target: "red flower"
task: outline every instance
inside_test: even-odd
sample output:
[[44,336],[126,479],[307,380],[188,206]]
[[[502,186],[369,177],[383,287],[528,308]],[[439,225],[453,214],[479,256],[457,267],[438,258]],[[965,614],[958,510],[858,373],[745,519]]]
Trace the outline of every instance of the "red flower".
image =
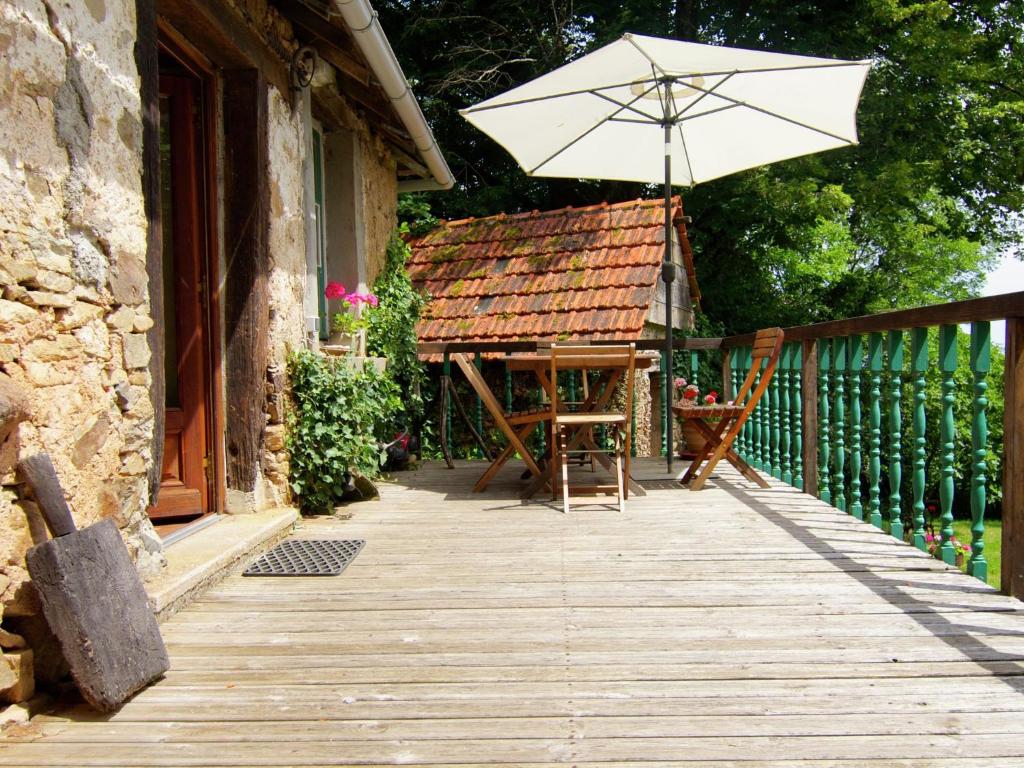
[[332,281],[333,282],[328,282],[325,288],[324,294],[327,299],[336,299],[343,298],[346,293],[346,289],[341,283]]

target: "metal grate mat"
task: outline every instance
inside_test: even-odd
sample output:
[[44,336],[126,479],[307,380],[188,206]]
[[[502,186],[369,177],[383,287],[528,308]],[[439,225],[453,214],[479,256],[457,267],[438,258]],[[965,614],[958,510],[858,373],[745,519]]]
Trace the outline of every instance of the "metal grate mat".
[[324,576],[339,575],[356,556],[365,544],[365,540],[321,540],[289,539],[282,542],[256,560],[243,572],[243,576]]

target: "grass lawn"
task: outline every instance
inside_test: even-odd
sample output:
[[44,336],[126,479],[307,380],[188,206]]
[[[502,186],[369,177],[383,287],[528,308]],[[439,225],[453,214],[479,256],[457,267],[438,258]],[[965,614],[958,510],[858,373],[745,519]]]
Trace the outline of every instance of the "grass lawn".
[[[1000,584],[1001,536],[1001,520],[985,520],[984,555],[988,565],[987,583],[998,589]],[[958,540],[967,543],[971,542],[970,520],[954,520],[954,534]]]

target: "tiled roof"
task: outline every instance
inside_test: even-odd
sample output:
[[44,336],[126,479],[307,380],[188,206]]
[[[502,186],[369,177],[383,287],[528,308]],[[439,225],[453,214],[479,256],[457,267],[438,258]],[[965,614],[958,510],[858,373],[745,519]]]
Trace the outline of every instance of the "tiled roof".
[[[664,251],[664,200],[658,199],[473,219],[445,222],[431,232],[410,241],[412,253],[408,268],[414,283],[432,296],[417,328],[420,342],[467,341],[508,341],[524,339],[572,339],[639,338],[654,297]],[[694,303],[699,299],[680,198],[673,198],[673,220],[677,228]]]

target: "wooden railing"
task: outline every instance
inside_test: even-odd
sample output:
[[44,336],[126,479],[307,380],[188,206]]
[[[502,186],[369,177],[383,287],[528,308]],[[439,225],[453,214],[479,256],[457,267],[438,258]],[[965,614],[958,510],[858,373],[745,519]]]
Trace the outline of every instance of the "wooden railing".
[[[959,367],[957,326],[971,324],[968,364],[971,380],[971,458],[969,475],[971,532],[968,572],[985,581],[988,569],[983,539],[990,477],[998,469],[987,465],[988,434],[987,419],[992,321],[1006,320],[1002,489],[1001,587],[1004,592],[1024,599],[1024,292],[897,311],[785,329],[786,341],[775,378],[738,439],[737,450],[755,467],[923,549],[928,550],[926,465],[937,460],[941,473],[936,503],[939,520],[937,543],[944,562],[956,563],[953,528],[956,373]],[[752,334],[718,338],[683,338],[675,342],[676,363],[695,377],[699,369],[721,364],[723,398],[727,400],[749,370]],[[538,342],[421,344],[420,353],[447,356],[454,352],[505,353],[536,350]],[[928,444],[927,373],[934,368],[939,374],[938,440]],[[670,392],[669,365],[661,367],[661,393]],[[661,340],[644,341],[637,348],[662,349]],[[475,420],[482,426],[482,415],[478,405]],[[910,435],[909,450],[904,450],[904,435]]]
[[[971,457],[969,474],[971,535],[967,572],[985,581],[989,569],[983,540],[988,486],[994,470],[986,461],[989,445],[987,418],[991,348],[991,320],[1006,320],[1002,489],[1003,512],[1001,586],[1005,593],[1024,598],[1024,292],[931,306],[785,329],[786,343],[768,393],[745,426],[737,442],[738,452],[755,467],[927,551],[930,533],[926,525],[926,463],[939,462],[936,545],[943,560],[953,565],[957,558],[953,532],[954,472],[956,380],[958,368],[958,324],[970,323],[970,343],[966,363],[971,379]],[[688,349],[716,350],[722,357],[722,386],[727,398],[749,370],[752,334],[716,339],[691,340]],[[936,368],[941,383],[938,401],[938,445],[928,445],[926,416],[928,371]],[[910,434],[910,450],[904,455],[904,436]]]

